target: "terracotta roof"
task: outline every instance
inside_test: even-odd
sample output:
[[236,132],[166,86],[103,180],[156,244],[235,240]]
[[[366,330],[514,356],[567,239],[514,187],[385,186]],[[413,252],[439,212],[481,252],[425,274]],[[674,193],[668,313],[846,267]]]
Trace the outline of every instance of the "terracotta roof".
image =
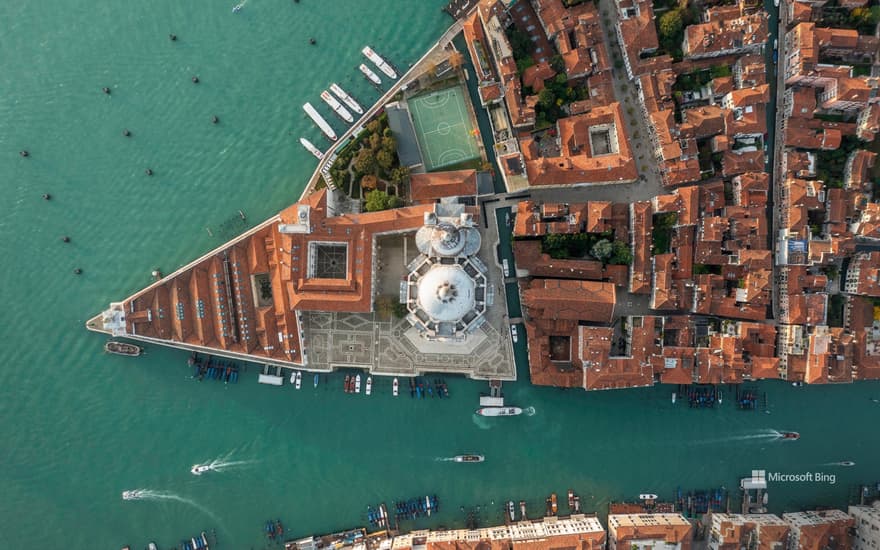
[[759,151],[747,152],[725,151],[722,158],[722,174],[726,177],[731,177],[746,172],[750,172],[763,170],[764,164],[764,156],[763,151]]
[[610,323],[615,301],[615,288],[613,284],[601,282],[552,279],[534,279],[522,293],[523,304],[531,318],[556,319]]
[[735,52],[747,47],[766,43],[768,39],[768,16],[764,11],[732,19],[711,19],[706,23],[690,25],[685,29],[685,37],[683,51],[685,57],[690,57],[706,55],[718,52]]
[[410,195],[413,202],[420,203],[432,202],[446,197],[473,196],[477,195],[476,170],[470,170],[464,170],[428,173],[424,174],[411,174],[410,179]]

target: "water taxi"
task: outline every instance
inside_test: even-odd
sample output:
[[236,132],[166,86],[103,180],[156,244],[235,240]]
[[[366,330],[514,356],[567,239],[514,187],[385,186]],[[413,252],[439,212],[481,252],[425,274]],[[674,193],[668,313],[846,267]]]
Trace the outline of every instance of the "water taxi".
[[371,395],[372,385],[372,377],[368,375],[366,382],[365,395],[368,395],[367,396]]
[[194,475],[200,475],[205,472],[211,470],[211,466],[208,464],[202,465],[196,464],[191,467],[191,473]]
[[362,50],[363,55],[373,63],[386,75],[392,79],[397,79],[397,74],[387,61],[368,46],[365,46]]
[[354,394],[355,393],[360,393],[361,387],[361,377],[359,373],[355,378]]
[[367,79],[371,81],[374,85],[378,86],[381,85],[381,79],[368,67],[364,64],[360,64],[358,68],[364,75]]
[[295,387],[298,391],[301,387],[302,379],[302,373],[299,371],[297,371],[296,374],[295,385]]
[[300,138],[300,142],[306,150],[307,150],[320,160],[323,158],[323,153],[314,145],[310,141],[305,138]]
[[503,416],[516,416],[522,414],[522,409],[518,407],[483,407],[475,411],[477,415],[490,417]]
[[142,353],[143,349],[136,345],[122,342],[112,341],[107,341],[104,345],[105,352],[125,356],[138,356]]
[[781,433],[780,437],[783,439],[791,440],[795,440],[799,439],[800,436],[798,432],[793,432],[787,431]]
[[345,103],[345,105],[357,114],[363,114],[363,110],[359,103],[339,86],[335,83],[331,83],[330,90]]
[[459,455],[454,457],[454,461],[458,463],[483,462],[484,460],[484,455],[469,454],[464,455]]
[[325,135],[325,136],[334,142],[338,139],[336,134],[332,128],[320,114],[315,109],[311,104],[307,102],[302,106],[305,112]]
[[507,509],[510,521],[513,522],[515,521],[515,510],[514,503],[512,500],[507,503]]
[[331,95],[328,91],[324,90],[319,97],[332,109],[339,118],[348,123],[352,123],[354,119],[350,112]]
[[393,397],[397,397],[399,393],[399,383],[397,377],[395,377],[393,381]]

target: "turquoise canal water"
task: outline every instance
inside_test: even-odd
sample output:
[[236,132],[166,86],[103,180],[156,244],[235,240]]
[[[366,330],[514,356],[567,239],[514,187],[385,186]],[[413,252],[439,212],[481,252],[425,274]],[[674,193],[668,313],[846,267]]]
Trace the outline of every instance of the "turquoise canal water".
[[[482,383],[449,379],[452,400],[392,398],[388,380],[378,380],[373,397],[344,395],[339,373],[314,390],[307,376],[304,390],[258,386],[253,368],[235,385],[189,380],[185,353],[150,346],[146,357],[132,360],[102,354],[103,338],[82,328],[87,317],[150,282],[150,270],[159,267],[167,273],[296,200],[315,162],[295,141],[301,134],[320,143],[318,131],[303,117],[300,105],[335,80],[367,104],[378,96],[354,68],[361,60],[359,49],[368,42],[403,68],[417,59],[450,23],[439,1],[324,1],[250,0],[240,14],[230,14],[232,2],[206,1],[101,2],[40,0],[0,4],[0,182],[4,206],[0,222],[0,255],[3,259],[0,388],[0,547],[143,548],[150,539],[167,548],[203,529],[215,529],[222,548],[265,548],[264,520],[281,517],[293,537],[364,524],[366,504],[429,493],[438,494],[443,512],[417,526],[462,525],[461,507],[481,506],[483,521],[500,520],[500,500],[525,498],[536,513],[549,491],[578,490],[587,508],[603,512],[608,502],[646,491],[669,497],[677,485],[692,489],[734,484],[756,467],[784,472],[823,471],[837,474],[837,484],[771,485],[773,511],[819,503],[843,505],[852,483],[880,479],[877,463],[878,384],[794,389],[782,383],[766,384],[771,414],[737,412],[727,400],[721,410],[697,411],[671,405],[669,388],[595,393],[528,387],[526,373],[505,388],[510,403],[533,409],[534,415],[490,420],[473,416]],[[197,477],[188,472],[192,464],[222,457],[247,463]],[[485,464],[463,465],[441,460],[465,451],[485,454]],[[772,429],[801,431],[801,441],[784,443],[768,435]],[[150,489],[154,498],[123,501],[122,490]],[[858,462],[853,469],[819,465],[842,460]]]

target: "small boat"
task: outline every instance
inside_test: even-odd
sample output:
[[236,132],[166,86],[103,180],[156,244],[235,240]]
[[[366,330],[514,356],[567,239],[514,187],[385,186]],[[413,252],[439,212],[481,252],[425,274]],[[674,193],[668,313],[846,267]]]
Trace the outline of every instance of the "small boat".
[[654,494],[640,494],[639,497],[640,500],[650,501],[654,501],[658,499],[658,496]]
[[499,416],[514,416],[522,414],[522,409],[518,407],[482,407],[475,412],[478,415],[490,417]]
[[128,490],[122,492],[122,498],[125,500],[130,500],[138,498],[139,494],[139,492],[135,490]]
[[324,90],[320,95],[321,98],[342,120],[348,123],[352,123],[354,119],[350,112],[331,95],[328,91]]
[[552,493],[551,496],[551,507],[552,515],[556,516],[558,509],[557,501],[557,497],[556,493]]
[[392,79],[397,79],[397,74],[387,61],[368,46],[365,46],[362,50],[363,55],[372,62],[386,75]]
[[580,513],[580,497],[577,495],[575,495],[574,500],[574,512],[576,513]]
[[107,341],[104,345],[105,352],[125,356],[138,356],[142,353],[143,349],[136,345],[123,342],[111,341]]
[[393,387],[392,385],[393,391],[393,397],[397,397],[399,393],[399,383],[397,377],[395,377],[393,381]]
[[803,382],[801,381],[794,381],[796,382],[792,382],[792,386],[795,387],[799,387],[803,386]]
[[526,506],[526,502],[522,499],[519,503],[520,509],[521,521],[523,521],[527,520]]
[[330,90],[345,103],[345,105],[358,114],[363,114],[363,110],[356,100],[347,93],[339,86],[335,83],[331,83]]
[[203,543],[204,547],[204,548],[208,548],[208,541],[207,536],[205,531],[202,531],[200,535],[201,542]]
[[514,503],[511,499],[511,501],[509,501],[507,505],[507,509],[510,521],[513,522],[515,521],[515,510]]
[[295,384],[296,380],[296,371],[292,371],[290,377],[290,384],[293,385]]
[[210,464],[206,464],[204,465],[196,464],[191,467],[191,473],[194,475],[199,475],[212,469]]
[[241,3],[236,5],[232,8],[232,13],[237,13],[241,11],[243,9],[244,5],[245,4]]
[[574,506],[574,495],[573,490],[569,489],[568,492],[568,505],[570,510],[572,510]]
[[545,498],[545,516],[548,516],[546,517],[552,516],[551,502],[551,498],[549,496]]
[[846,460],[847,461],[842,461],[837,463],[837,465],[846,467],[855,466],[855,462]]
[[795,440],[799,439],[800,436],[798,432],[793,432],[787,431],[781,433],[781,438],[784,439],[791,440]]
[[484,455],[468,454],[465,455],[459,455],[454,457],[454,461],[459,463],[478,462],[484,462]]
[[320,378],[318,374],[315,374],[314,377],[314,388],[316,388],[318,387]]
[[723,393],[720,389],[717,393],[717,397],[719,405],[720,404],[722,404]]
[[306,150],[307,150],[320,160],[323,158],[323,153],[314,145],[310,141],[305,138],[300,138],[300,142]]
[[301,387],[302,377],[302,373],[299,371],[296,372],[295,386],[298,391]]
[[344,391],[347,393],[349,393],[349,389],[350,375],[346,375],[344,381]]
[[377,86],[381,85],[381,80],[378,75],[374,72],[368,67],[364,64],[360,64],[358,68],[364,75],[370,81]]
[[361,377],[359,373],[355,378],[354,394],[355,393],[360,393],[361,387]]
[[429,496],[425,496],[425,509],[428,517],[430,517],[432,510],[430,498]]
[[149,542],[148,545],[147,550],[158,550],[158,549],[157,545],[153,542]]
[[672,404],[675,404],[676,402],[677,396],[676,392],[673,392],[672,395],[672,399],[671,397]]
[[380,526],[384,527],[388,527],[388,518],[387,509],[384,502],[379,505],[379,515],[380,517],[379,522]]
[[372,385],[372,377],[368,376],[366,381],[365,394],[367,396],[371,395]]

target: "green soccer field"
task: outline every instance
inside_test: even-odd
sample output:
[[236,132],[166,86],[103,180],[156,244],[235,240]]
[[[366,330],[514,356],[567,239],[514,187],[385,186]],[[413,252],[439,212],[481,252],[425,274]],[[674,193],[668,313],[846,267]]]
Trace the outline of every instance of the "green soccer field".
[[409,99],[408,104],[425,165],[426,171],[432,171],[466,161],[478,158],[480,155],[473,129],[467,114],[465,102],[461,88],[457,86]]

